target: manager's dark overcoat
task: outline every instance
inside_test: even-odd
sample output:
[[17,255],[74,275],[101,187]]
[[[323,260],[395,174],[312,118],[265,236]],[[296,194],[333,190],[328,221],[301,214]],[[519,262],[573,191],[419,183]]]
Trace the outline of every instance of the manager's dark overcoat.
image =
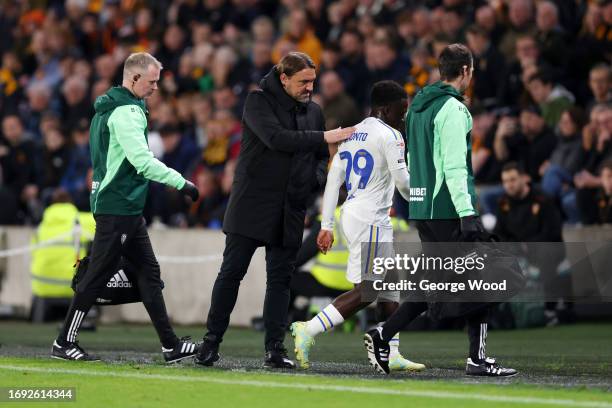
[[234,233],[262,241],[267,244],[296,248],[301,246],[307,198],[316,190],[324,185],[329,153],[323,136],[324,118],[320,107],[315,102],[299,103],[284,91],[278,75],[273,68],[260,82],[260,89],[251,91],[247,97],[243,115],[243,131],[240,151],[229,201],[224,220],[223,229],[224,233]]

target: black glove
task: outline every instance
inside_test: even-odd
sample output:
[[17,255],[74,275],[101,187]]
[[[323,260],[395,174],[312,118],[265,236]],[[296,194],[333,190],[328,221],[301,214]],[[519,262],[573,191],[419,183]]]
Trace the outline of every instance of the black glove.
[[199,192],[196,186],[191,182],[187,180],[185,180],[185,184],[184,185],[180,190],[182,193],[190,197],[193,202],[197,201],[199,197]]
[[475,215],[470,215],[472,216],[460,217],[461,228],[461,232],[462,238],[466,241],[475,241],[486,240],[485,237],[487,234],[482,224],[480,217]]

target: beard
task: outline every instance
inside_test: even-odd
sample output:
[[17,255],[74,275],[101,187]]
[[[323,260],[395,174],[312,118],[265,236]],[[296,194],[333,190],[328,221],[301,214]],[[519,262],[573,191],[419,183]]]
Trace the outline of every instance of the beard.
[[308,92],[308,93],[298,95],[296,98],[297,101],[301,103],[307,103],[311,101],[312,97],[312,93]]

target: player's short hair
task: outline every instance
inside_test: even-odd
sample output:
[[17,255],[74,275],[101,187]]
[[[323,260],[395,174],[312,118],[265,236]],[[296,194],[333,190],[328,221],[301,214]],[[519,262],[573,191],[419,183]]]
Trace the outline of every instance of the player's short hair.
[[300,52],[290,52],[283,57],[275,67],[277,74],[284,74],[290,77],[294,75],[298,72],[308,68],[314,69],[316,66],[313,61],[311,57],[304,53]]
[[131,54],[126,60],[124,64],[123,74],[123,78],[126,79],[130,78],[131,75],[136,74],[144,74],[150,65],[154,65],[161,70],[163,67],[161,63],[154,57],[150,54],[145,52],[140,52]]
[[371,92],[371,104],[372,108],[386,106],[392,103],[408,98],[407,93],[403,87],[396,82],[391,80],[385,80],[374,83]]
[[440,76],[442,80],[449,81],[453,80],[461,75],[463,67],[466,66],[469,70],[473,64],[473,59],[472,54],[468,48],[462,44],[456,43],[446,46],[439,56],[439,66]]

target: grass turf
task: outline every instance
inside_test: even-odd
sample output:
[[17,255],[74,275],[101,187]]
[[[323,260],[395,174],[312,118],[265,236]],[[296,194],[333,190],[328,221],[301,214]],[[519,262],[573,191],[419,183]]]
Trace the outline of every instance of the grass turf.
[[[0,328],[0,386],[73,386],[77,388],[77,406],[92,407],[126,406],[133,407],[178,406],[246,406],[250,407],[301,406],[406,406],[416,407],[567,406],[612,407],[612,371],[611,324],[586,324],[554,328],[504,332],[496,331],[489,334],[489,352],[503,362],[520,370],[522,375],[509,380],[487,379],[481,380],[467,379],[462,373],[467,339],[462,332],[413,332],[402,334],[402,350],[405,355],[432,368],[418,374],[397,374],[385,379],[374,374],[366,364],[360,334],[333,333],[319,337],[312,355],[313,369],[308,372],[272,373],[261,370],[263,334],[247,330],[230,330],[223,344],[221,368],[207,369],[196,368],[192,363],[169,367],[162,366],[158,343],[153,329],[148,326],[102,326],[97,333],[82,332],[80,339],[86,350],[103,354],[105,362],[92,364],[63,362],[46,358],[58,326],[2,322]],[[202,328],[178,328],[178,335],[201,335]],[[64,405],[46,402],[43,406]]]

